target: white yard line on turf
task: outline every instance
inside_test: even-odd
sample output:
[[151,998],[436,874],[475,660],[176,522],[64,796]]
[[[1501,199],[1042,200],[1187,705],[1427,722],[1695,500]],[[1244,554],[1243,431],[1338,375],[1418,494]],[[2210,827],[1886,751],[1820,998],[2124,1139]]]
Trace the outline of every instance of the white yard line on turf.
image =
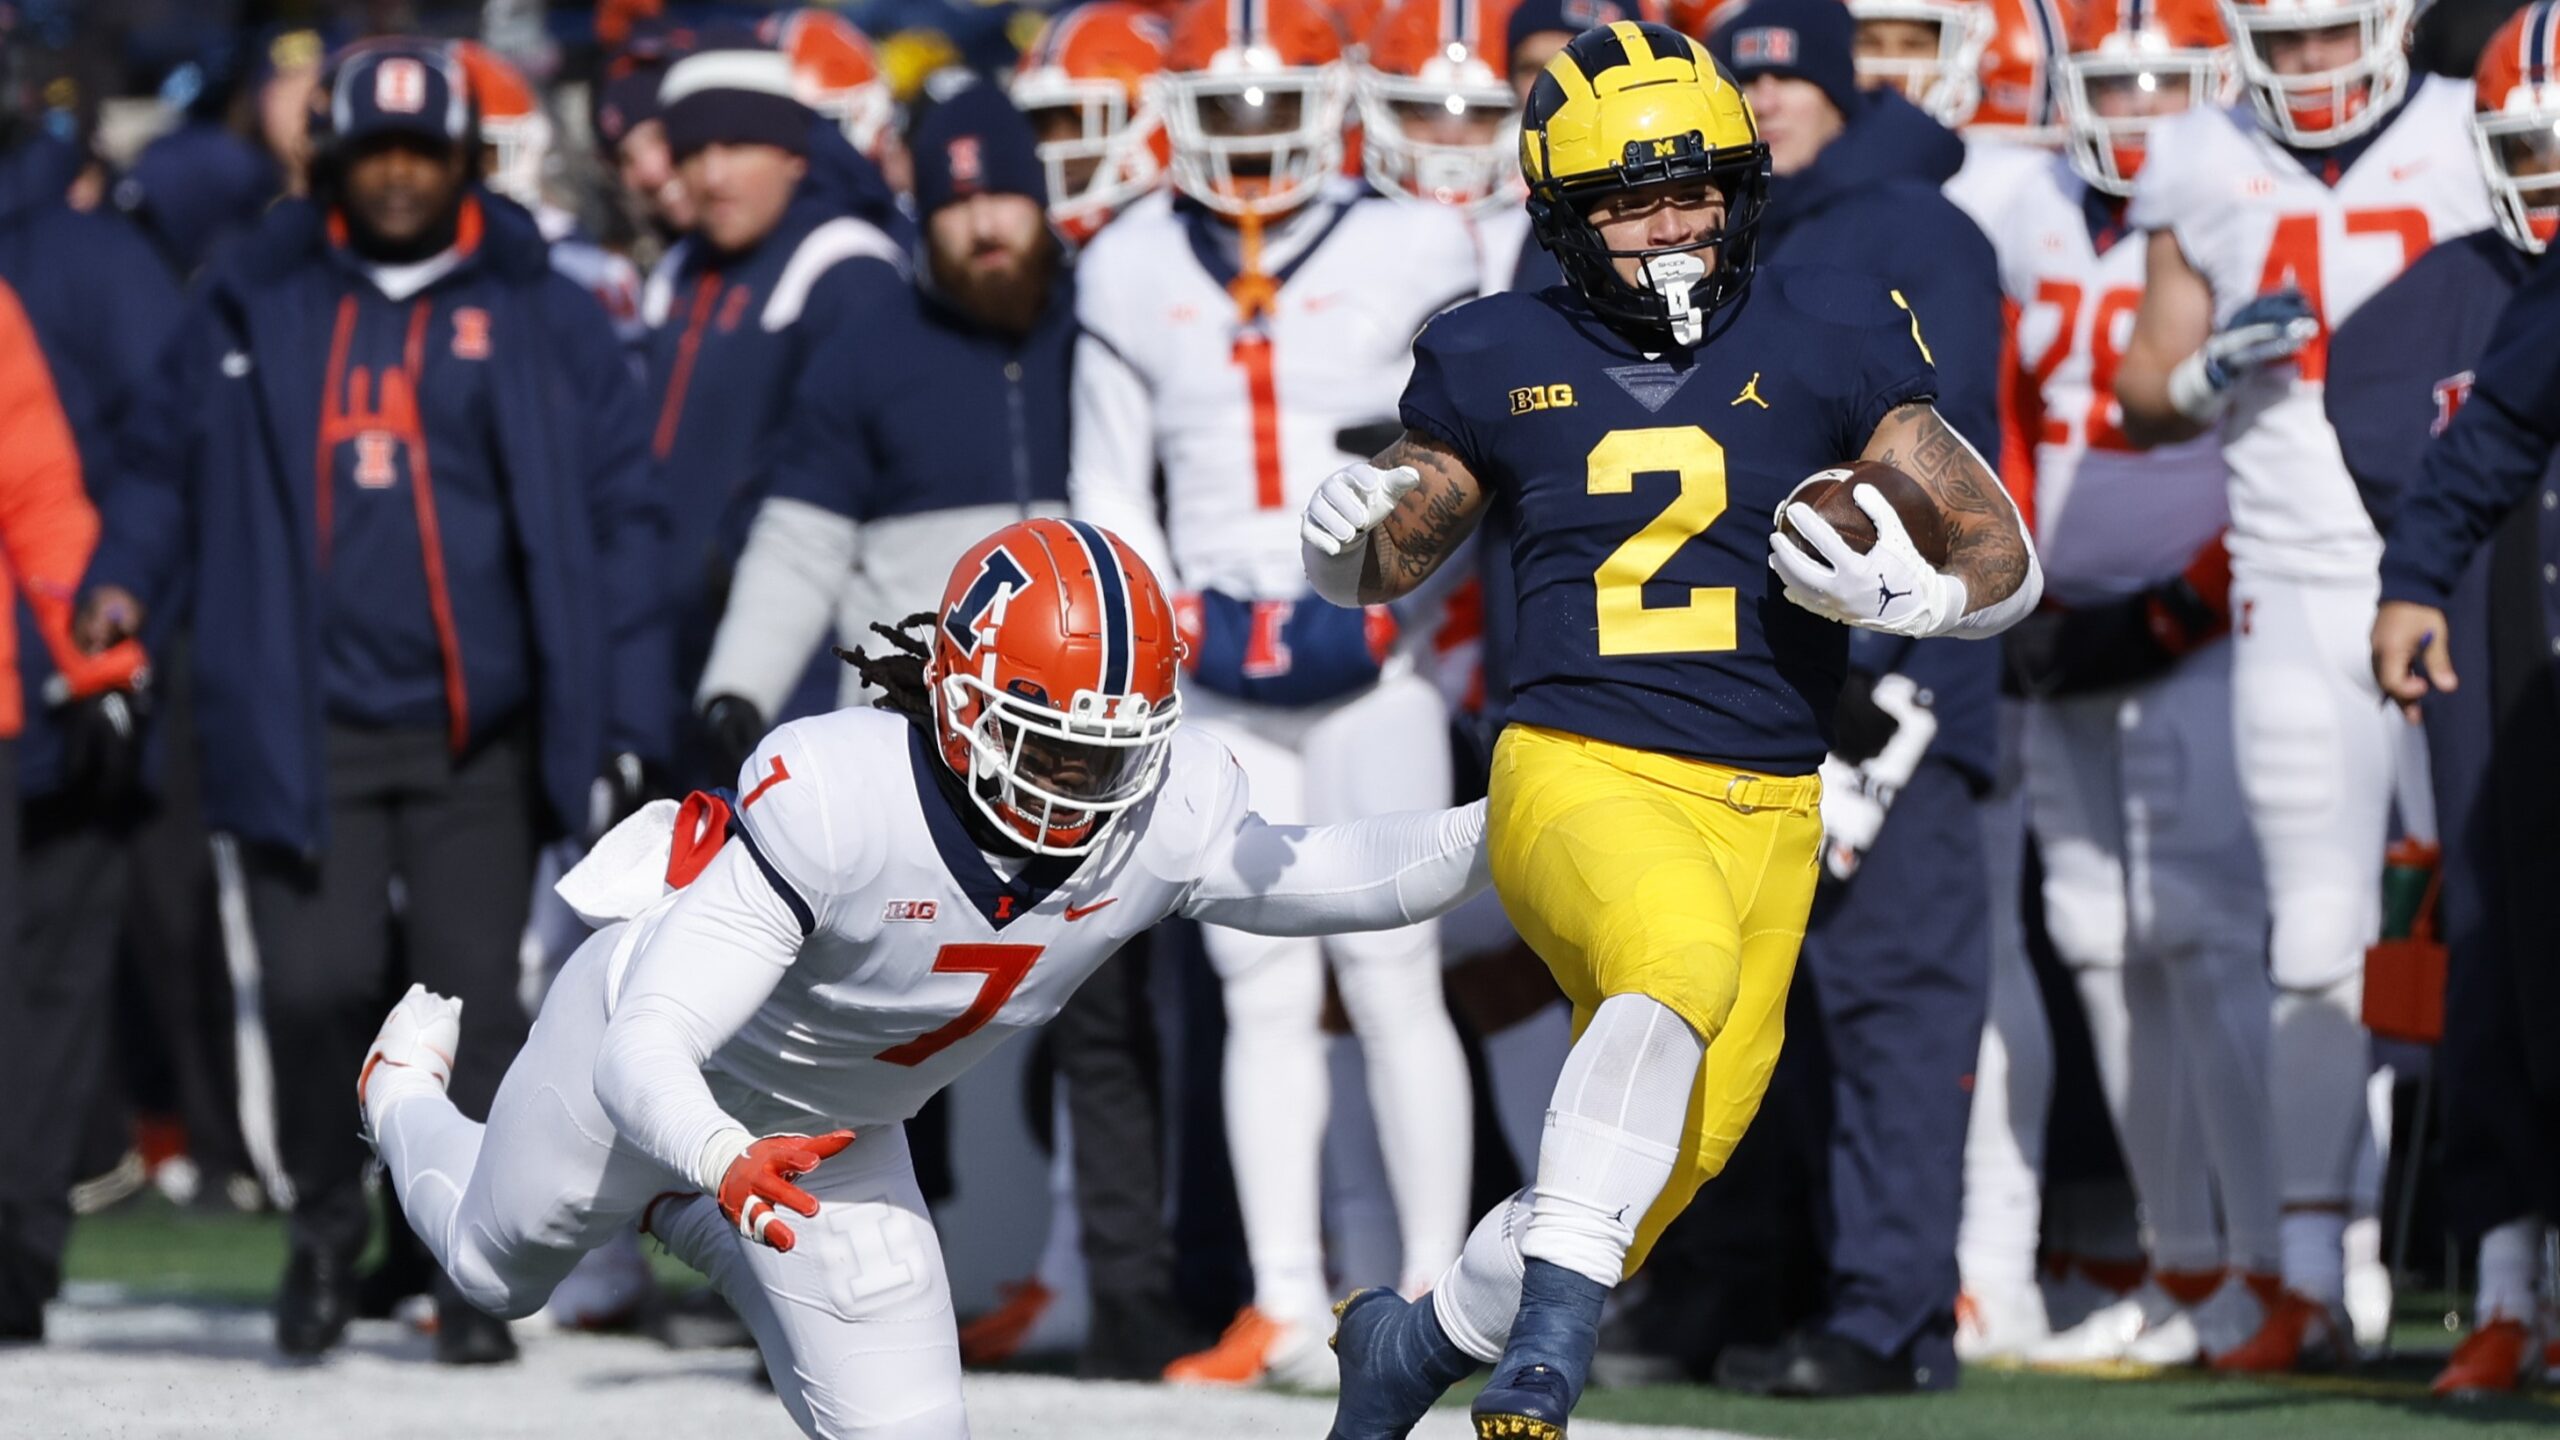
[[[396,1323],[358,1323],[343,1350],[316,1367],[286,1367],[273,1356],[271,1320],[261,1311],[76,1301],[52,1307],[47,1345],[0,1349],[0,1433],[30,1440],[197,1440],[201,1436],[268,1440],[642,1440],[646,1437],[708,1435],[725,1440],[790,1440],[798,1434],[773,1396],[747,1380],[753,1361],[745,1352],[670,1352],[644,1340],[566,1335],[533,1323],[517,1326],[525,1358],[514,1365],[459,1372],[431,1364],[429,1340]],[[1221,1393],[1015,1375],[970,1377],[967,1394],[974,1440],[1320,1440],[1331,1415],[1329,1401],[1255,1392]],[[1746,1440],[1726,1432],[1589,1423],[1574,1426],[1575,1440]],[[1416,1440],[1460,1440],[1468,1432],[1462,1413],[1443,1409],[1416,1431]]]

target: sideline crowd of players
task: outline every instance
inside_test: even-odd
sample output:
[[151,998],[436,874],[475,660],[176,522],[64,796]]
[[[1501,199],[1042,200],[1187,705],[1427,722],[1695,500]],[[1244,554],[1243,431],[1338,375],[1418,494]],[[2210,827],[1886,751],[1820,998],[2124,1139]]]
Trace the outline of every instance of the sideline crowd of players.
[[[2552,573],[2532,505],[2470,554],[2417,482],[2560,222],[2560,0],[2445,11],[2413,61],[2409,0],[1087,0],[1049,18],[1009,75],[951,70],[898,95],[866,36],[823,10],[732,31],[644,21],[601,51],[582,115],[472,41],[260,36],[226,113],[200,107],[117,175],[40,128],[0,156],[0,375],[49,389],[69,448],[29,444],[4,478],[0,531],[24,601],[0,1093],[87,1095],[105,1082],[110,981],[120,944],[197,996],[228,978],[245,1009],[227,1068],[191,1015],[157,1026],[291,1223],[280,1347],[316,1356],[350,1318],[372,1222],[345,1087],[397,977],[463,1000],[451,1108],[487,1116],[530,1029],[537,1052],[577,1060],[569,1120],[591,1137],[644,1126],[603,1071],[614,1047],[545,1051],[519,990],[604,984],[585,926],[637,908],[548,885],[657,797],[731,785],[770,815],[899,787],[770,735],[783,721],[912,704],[917,622],[982,619],[989,597],[944,581],[992,530],[1125,553],[1179,633],[1184,728],[1232,753],[1256,810],[1382,870],[1446,864],[1460,845],[1395,814],[1479,795],[1510,700],[1538,518],[1496,505],[1461,558],[1389,603],[1329,605],[1309,585],[1300,520],[1321,484],[1391,446],[1459,424],[1431,412],[1414,336],[1456,302],[1570,278],[1533,233],[1518,168],[1530,83],[1597,25],[1661,21],[1702,40],[1770,149],[1757,253],[1889,286],[1932,373],[1945,426],[1992,458],[2034,538],[2044,602],[1996,646],[1858,632],[1832,751],[1821,759],[1822,870],[1761,1122],[1600,1338],[1602,1381],[1697,1371],[1739,1391],[1850,1394],[1943,1388],[1964,1362],[2205,1364],[2239,1373],[2351,1362],[2388,1320],[2375,1036],[2431,1045],[2448,1222],[2478,1277],[2474,1325],[2438,1388],[2498,1391],[2559,1367],[2545,1222],[2560,1217],[2560,1073],[2532,1044],[2554,916],[2528,868],[2550,852]],[[1243,802],[1183,758],[1163,781],[1234,831],[1204,829],[1147,871],[1168,893],[1124,908],[1122,963],[1081,988],[1054,964],[902,1064],[928,1090],[1035,1011],[1051,1032],[1071,1155],[1043,1271],[961,1332],[961,1354],[997,1362],[1054,1330],[1086,1286],[1088,1374],[1332,1388],[1334,1303],[1360,1283],[1415,1294],[1465,1274],[1478,1202],[1536,1166],[1568,1013],[1491,898],[1324,891],[1356,935],[1291,910],[1292,891],[1254,891]],[[1139,921],[1199,920],[1224,1048],[1214,1065],[1248,1282],[1223,1334],[1196,1334],[1165,1141],[1149,975],[1191,953]],[[433,1276],[441,1357],[513,1355],[504,1203],[469,1185],[478,1130],[365,1128],[446,1273]],[[833,1270],[771,1283],[860,1291],[866,1263],[933,1272],[892,1320],[947,1329],[928,1126],[908,1161],[904,1093],[810,1186],[862,1199],[829,1223]],[[591,1176],[542,1244],[616,1234],[553,1303],[571,1320],[626,1311],[643,1285],[631,1220],[712,1273],[740,1216],[696,1129],[666,1142],[715,1205]],[[35,1340],[59,1276],[85,1108],[14,1106],[0,1193],[0,1335]],[[1797,399],[1785,361],[1659,358],[1511,389],[1508,418],[1609,403],[1654,414],[1697,375],[1743,420]],[[887,879],[792,935],[1031,909],[1062,882],[1026,867]],[[794,927],[841,856],[751,857],[771,884],[698,942]],[[811,1434],[961,1433],[924,1401],[895,1420],[776,1372]],[[804,1332],[834,1294],[743,1316],[769,1352],[833,1355]],[[712,1003],[642,971],[682,1040]],[[900,727],[843,716],[838,744],[878,762]],[[922,971],[1004,975],[1003,944]],[[1363,1062],[1337,1067],[1328,1030],[1348,1030]]]

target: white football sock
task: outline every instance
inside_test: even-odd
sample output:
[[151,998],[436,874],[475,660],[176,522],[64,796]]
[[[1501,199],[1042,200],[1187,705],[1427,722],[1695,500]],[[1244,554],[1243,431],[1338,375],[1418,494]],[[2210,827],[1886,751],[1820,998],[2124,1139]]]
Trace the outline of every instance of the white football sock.
[[1532,1192],[1524,1187],[1493,1208],[1471,1231],[1458,1260],[1433,1288],[1430,1298],[1442,1330],[1460,1350],[1488,1364],[1498,1361],[1507,1345],[1521,1299],[1525,1258],[1521,1248],[1532,1210]]
[[2495,1226],[2484,1234],[2479,1247],[2479,1283],[2474,1314],[2474,1326],[2483,1326],[2497,1319],[2513,1319],[2532,1325],[2536,1319],[2536,1282],[2544,1226],[2538,1217],[2524,1217]]
[[1364,1060],[1368,1094],[1402,1245],[1401,1287],[1411,1292],[1426,1285],[1456,1259],[1465,1235],[1473,1168],[1473,1098],[1465,1056],[1445,1006],[1435,929],[1427,926],[1336,937],[1326,943],[1336,959],[1335,979]]
[[1230,1158],[1253,1275],[1255,1306],[1280,1319],[1304,1320],[1323,1315],[1329,1303],[1324,1277],[1319,1217],[1319,1164],[1331,1096],[1324,1038],[1320,1026],[1324,982],[1321,954],[1312,942],[1289,942],[1224,978],[1224,1003],[1229,1025],[1223,1068],[1223,1103]]
[[2170,982],[2164,965],[2145,961],[2122,966],[2094,966],[2075,971],[2101,1084],[2117,1132],[2139,1208],[2145,1251],[2154,1267],[2175,1271],[2220,1269],[2221,1248],[2200,1126],[2179,1061],[2176,1025],[2170,1003]]
[[1523,1252],[1612,1288],[1619,1282],[1637,1227],[1668,1182],[1680,1153],[1690,1102],[1704,1057],[1705,1043],[1686,1021],[1657,1000],[1624,993],[1604,1000],[1568,1056],[1543,1135],[1530,1224],[1521,1244]]
[[2180,956],[2165,962],[2181,1061],[2201,1126],[2221,1215],[2224,1254],[2229,1265],[2248,1273],[2273,1273],[2279,1262],[2278,1199],[2269,1076],[2269,1017],[2271,993],[2262,955],[2236,949]]
[[1963,1286],[1975,1295],[2014,1293],[2035,1287],[2041,1216],[2041,1169],[2053,1079],[2053,1051],[2045,1011],[2023,949],[2010,950],[1996,917],[1988,1017],[1981,1045],[1964,1156],[1965,1183],[1957,1251]]
[[[395,1097],[385,1092],[376,1122],[376,1148],[401,1211],[415,1233],[449,1274],[455,1269],[457,1243],[454,1225],[478,1158],[486,1126],[463,1115],[438,1086],[429,1085]],[[383,1072],[376,1069],[377,1090]]]
[[2348,1218],[2343,1210],[2292,1210],[2283,1215],[2281,1225],[2283,1274],[2286,1287],[2307,1298],[2334,1308],[2344,1303],[2344,1237]]

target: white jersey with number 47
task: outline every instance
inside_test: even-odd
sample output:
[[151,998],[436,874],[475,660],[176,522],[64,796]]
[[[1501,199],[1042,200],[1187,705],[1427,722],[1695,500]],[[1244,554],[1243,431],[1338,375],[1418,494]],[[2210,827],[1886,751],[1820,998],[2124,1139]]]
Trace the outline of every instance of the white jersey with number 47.
[[2007,299],[2017,310],[2017,361],[2035,395],[2028,438],[2034,452],[2037,546],[2051,596],[2065,605],[2087,604],[2135,592],[2181,571],[2195,552],[2226,527],[2228,516],[2225,475],[2218,444],[2211,434],[2141,453],[2126,441],[2113,380],[2131,336],[2147,275],[2142,235],[2123,228],[2101,250],[2086,204],[2090,186],[2059,156],[2044,156],[2034,173],[2010,187],[1990,229]]
[[2341,173],[2324,175],[2321,152],[2291,153],[2265,132],[2251,110],[2187,111],[2151,131],[2131,211],[2135,226],[2168,231],[2211,289],[2217,326],[2258,295],[2290,286],[2308,298],[2324,327],[2291,365],[2276,365],[2240,386],[2220,431],[2230,475],[2231,549],[2235,565],[2267,574],[2314,580],[2370,578],[2381,545],[2358,497],[2322,408],[2329,332],[2434,243],[2491,224],[2489,202],[2467,129],[2473,91],[2467,82],[2429,77]]

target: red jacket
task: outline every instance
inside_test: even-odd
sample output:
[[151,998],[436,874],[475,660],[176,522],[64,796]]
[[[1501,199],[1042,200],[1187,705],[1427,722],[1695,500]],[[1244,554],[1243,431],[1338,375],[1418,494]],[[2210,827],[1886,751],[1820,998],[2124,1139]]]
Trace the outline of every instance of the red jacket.
[[[24,594],[57,665],[77,696],[129,685],[142,663],[141,647],[129,641],[95,656],[83,655],[69,639],[73,598],[98,537],[99,521],[83,487],[79,458],[48,368],[16,291],[0,282],[0,585],[16,585]],[[18,735],[25,712],[15,660],[16,627],[0,624],[0,739]]]

